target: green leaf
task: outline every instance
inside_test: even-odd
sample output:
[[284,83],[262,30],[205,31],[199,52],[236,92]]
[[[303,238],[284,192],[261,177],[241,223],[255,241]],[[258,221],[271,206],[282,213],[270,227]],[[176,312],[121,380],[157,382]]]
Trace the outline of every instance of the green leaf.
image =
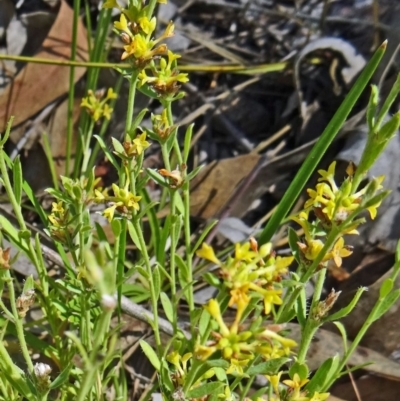
[[301,380],[307,379],[309,374],[309,370],[307,365],[303,363],[300,363],[296,361],[290,368],[289,371],[289,375],[292,379],[296,373],[298,374]]
[[13,166],[13,189],[14,195],[18,204],[20,205],[21,204],[22,196],[22,187],[23,181],[22,168],[19,154],[14,161]]
[[[145,115],[148,111],[146,108],[141,110],[133,121],[132,124],[129,134],[132,135],[137,128],[141,123]],[[132,139],[134,139],[133,137]]]
[[172,323],[174,320],[174,313],[172,304],[170,299],[165,292],[161,292],[160,297],[163,308],[166,316],[168,320]]
[[120,167],[114,156],[107,146],[104,141],[100,136],[96,135],[93,136],[97,139],[97,140],[101,148],[105,154],[107,158],[111,163],[118,172],[120,168]]
[[397,289],[389,294],[379,305],[376,310],[373,316],[373,321],[377,320],[383,315],[396,303],[400,296],[400,289]]
[[49,387],[52,390],[61,387],[69,378],[70,373],[72,369],[72,363],[62,370],[62,371],[51,383]]
[[296,232],[292,227],[288,227],[288,235],[289,245],[293,255],[298,264],[302,263],[301,262],[300,257],[300,252],[299,248],[298,243],[300,240]]
[[200,316],[199,324],[198,328],[201,342],[205,341],[206,339],[203,338],[206,332],[207,333],[208,332],[208,328],[210,320],[210,314],[204,309],[203,309]]
[[150,277],[148,273],[143,267],[139,266],[135,267],[135,270],[144,278],[148,281],[150,280]]
[[153,270],[153,273],[152,275],[154,290],[156,298],[157,299],[159,298],[161,289],[161,279],[160,270],[157,264]]
[[313,394],[314,392],[319,391],[318,392],[324,389],[324,384],[328,382],[332,375],[335,374],[337,367],[339,363],[339,356],[335,354],[335,356],[324,361],[322,365],[318,369],[315,373],[310,381],[305,388],[309,393],[309,394]]
[[118,219],[113,219],[111,223],[111,227],[114,235],[115,237],[119,237],[120,234],[122,230],[121,223],[122,222]]
[[342,337],[343,341],[343,348],[345,353],[347,353],[348,346],[347,341],[347,335],[345,327],[341,322],[333,322],[333,323],[338,329]]
[[168,188],[169,188],[169,186],[165,178],[154,169],[147,168],[146,171],[147,174],[158,184],[163,187]]
[[196,242],[194,247],[192,249],[193,254],[201,245],[208,234],[211,230],[218,222],[218,220],[213,220],[215,221],[211,221],[204,229],[202,233]]
[[184,138],[183,158],[183,163],[187,164],[191,143],[192,136],[194,124],[192,123],[187,127]]
[[229,362],[223,359],[218,359],[216,360],[208,360],[206,363],[208,368],[212,368],[217,367],[225,369],[228,369],[229,365]]
[[142,340],[140,340],[140,345],[144,353],[150,362],[157,371],[160,372],[161,366],[160,360],[159,359],[156,353],[153,349],[146,341]]
[[259,374],[268,375],[275,374],[280,370],[281,366],[290,361],[290,360],[291,359],[282,357],[283,358],[276,358],[259,364],[254,366],[252,366],[245,372],[250,376],[254,376]]
[[358,99],[364,90],[381,60],[386,50],[387,43],[385,41],[378,49],[367,64],[343,102],[325,129],[301,166],[297,174],[281,200],[275,212],[272,216],[263,230],[258,241],[260,246],[265,243],[269,242],[283,220],[287,215],[322,158],[347,118]]
[[201,166],[203,165],[197,167],[187,175],[186,180],[189,182],[196,177],[201,170],[204,166]]
[[394,285],[393,279],[389,278],[385,279],[380,288],[379,297],[381,299],[385,298],[392,290]]
[[349,304],[345,307],[341,309],[337,312],[331,315],[330,315],[323,319],[324,322],[339,320],[344,317],[348,315],[354,308],[357,304],[360,297],[361,297],[362,293],[366,291],[367,289],[366,287],[362,287],[358,289],[357,290],[353,298]]
[[202,279],[212,286],[218,288],[222,287],[221,286],[221,283],[219,279],[212,273],[208,272],[203,275],[202,274]]
[[395,260],[396,264],[400,264],[400,240],[399,240],[396,247],[395,256]]
[[135,229],[132,222],[130,221],[128,221],[128,231],[131,238],[138,250],[141,251],[140,241]]
[[226,384],[219,382],[209,382],[211,383],[206,383],[195,388],[191,390],[186,394],[186,398],[193,398],[195,399],[204,397],[213,393],[223,392],[223,388]]
[[375,85],[371,85],[371,94],[369,100],[368,106],[367,107],[366,116],[369,129],[372,132],[374,129],[376,116],[377,114],[377,109],[379,97],[378,87]]
[[303,287],[299,294],[298,298],[297,299],[297,304],[296,315],[299,323],[302,328],[303,330],[307,322],[306,311],[307,313],[307,303],[305,287]]

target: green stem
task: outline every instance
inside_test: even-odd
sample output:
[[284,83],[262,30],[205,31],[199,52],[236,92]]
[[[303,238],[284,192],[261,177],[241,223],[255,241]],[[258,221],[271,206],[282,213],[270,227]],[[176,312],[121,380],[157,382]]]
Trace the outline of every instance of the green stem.
[[[70,66],[69,85],[68,107],[67,130],[66,158],[65,175],[69,177],[70,171],[70,163],[72,146],[73,128],[73,113],[74,105],[75,83],[75,66]],[[71,46],[71,60],[75,62],[77,50],[77,34],[79,19],[80,4],[80,0],[74,0],[74,7],[73,28]]]
[[[10,180],[4,156],[3,144],[0,147],[0,170],[6,192],[7,194],[8,200],[11,204],[16,218],[19,225],[21,231],[28,231],[23,215],[22,216],[21,206],[18,202],[14,194],[13,188]],[[48,294],[47,273],[46,267],[44,266],[43,261],[38,258],[34,247],[30,238],[26,240],[27,249],[25,248],[24,250],[33,263],[36,268],[40,281],[42,289],[46,295]],[[7,127],[8,134],[11,127],[12,119]]]
[[[299,283],[304,284],[310,279],[321,262],[323,258],[332,247],[336,240],[341,228],[333,227],[329,234],[324,246],[316,258],[301,278],[300,277]],[[284,298],[283,303],[279,309],[276,318],[276,322],[280,322],[280,318],[281,319],[285,312],[290,311],[294,305],[299,294],[302,288],[296,288],[291,292],[288,291]]]
[[9,298],[12,312],[14,317],[14,321],[15,325],[20,347],[25,360],[27,364],[29,374],[33,375],[34,369],[32,361],[30,357],[28,348],[25,339],[22,321],[18,313],[16,305],[16,300],[12,278],[8,269],[6,272],[5,280],[7,283],[9,294]]
[[109,324],[112,312],[103,312],[99,322],[96,326],[93,348],[91,354],[89,364],[86,368],[86,370],[81,382],[81,387],[79,392],[76,398],[76,401],[84,401],[87,394],[91,391],[93,387],[95,382],[96,376],[100,368],[101,364],[97,362],[98,354],[107,332],[109,328]]
[[125,135],[129,133],[131,129],[132,125],[134,109],[136,91],[137,83],[138,72],[134,71],[131,76],[130,79],[130,83],[128,99],[127,111],[125,127]]
[[82,139],[84,143],[83,146],[83,160],[81,168],[81,174],[84,175],[87,173],[87,170],[92,153],[91,151],[90,153],[90,145],[93,133],[94,124],[94,120],[92,119],[91,118],[88,131],[85,133],[86,137],[85,139]]
[[318,274],[312,302],[310,308],[310,312],[305,326],[303,331],[300,345],[299,350],[297,356],[297,360],[300,364],[305,363],[306,358],[310,345],[315,333],[319,327],[319,323],[315,320],[311,314],[316,306],[320,301],[321,294],[322,292],[326,274],[326,268],[323,268]]
[[[193,265],[192,267],[193,255],[191,245],[191,240],[190,217],[190,204],[189,183],[185,183],[183,187],[183,191],[182,193],[184,205],[184,232],[185,240],[186,256],[186,260],[187,276],[189,284],[189,288],[187,290],[187,300],[189,307],[189,311],[192,312],[194,311],[193,282]],[[192,336],[194,332],[194,327],[191,326],[192,332]]]
[[[176,306],[178,302],[176,296],[176,272],[175,257],[177,240],[176,235],[176,220],[178,217],[176,214],[176,209],[175,198],[177,195],[174,189],[170,189],[170,209],[171,221],[170,232],[171,238],[170,261],[170,265],[171,287],[171,291],[172,305]],[[177,330],[177,308],[175,307],[173,313],[173,324],[174,332],[178,331]]]
[[155,8],[157,4],[157,0],[150,0],[148,5],[147,16],[150,20],[152,18]]
[[154,330],[155,340],[157,348],[159,355],[162,355],[161,340],[160,334],[158,326],[158,306],[157,297],[155,291],[152,272],[150,262],[149,256],[147,252],[146,244],[144,240],[143,233],[137,218],[133,218],[133,224],[136,234],[138,237],[142,255],[145,261],[147,272],[149,276],[149,280],[151,305],[153,310],[154,318]]

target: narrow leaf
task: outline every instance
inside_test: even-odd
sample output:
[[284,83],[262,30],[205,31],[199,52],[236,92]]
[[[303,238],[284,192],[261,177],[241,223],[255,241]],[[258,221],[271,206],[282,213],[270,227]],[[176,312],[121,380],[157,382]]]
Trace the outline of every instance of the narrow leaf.
[[262,232],[259,239],[259,244],[261,245],[271,240],[278,227],[286,216],[306,184],[328,148],[344,123],[356,102],[362,93],[380,62],[386,50],[387,42],[384,42],[378,49],[367,64],[357,80],[341,105],[310,152],[308,156],[300,168],[296,176],[282,198],[277,209]]
[[170,299],[166,293],[165,292],[161,292],[160,297],[163,308],[166,316],[168,320],[172,323],[174,320],[174,313],[172,304]]
[[21,204],[22,196],[22,183],[23,185],[22,168],[19,154],[14,161],[13,166],[13,189],[16,200],[18,204]]
[[153,349],[146,341],[142,340],[140,340],[140,345],[143,351],[148,359],[155,369],[159,372],[161,367],[161,364],[159,359],[156,353]]

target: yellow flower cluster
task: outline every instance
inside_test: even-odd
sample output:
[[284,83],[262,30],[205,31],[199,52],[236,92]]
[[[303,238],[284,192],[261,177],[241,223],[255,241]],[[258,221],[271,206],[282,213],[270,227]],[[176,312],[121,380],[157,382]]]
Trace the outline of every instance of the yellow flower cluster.
[[104,96],[104,91],[99,91],[95,93],[91,90],[88,90],[88,97],[83,98],[80,107],[85,108],[90,115],[92,119],[96,122],[103,117],[110,120],[113,109],[109,107],[108,102],[112,99],[117,99],[117,94],[113,92],[113,88],[109,88],[105,97]]
[[289,355],[292,349],[297,345],[295,341],[282,336],[270,328],[261,328],[250,330],[242,330],[239,323],[242,312],[238,308],[235,322],[229,327],[224,321],[221,312],[219,304],[216,299],[211,299],[205,308],[216,321],[218,325],[218,331],[212,332],[214,340],[210,341],[205,345],[197,344],[195,351],[195,357],[202,360],[206,360],[213,354],[219,350],[222,354],[223,358],[229,360],[231,364],[226,373],[239,374],[243,374],[243,368],[257,355],[261,355],[267,360]]
[[[359,209],[365,195],[368,190],[367,186],[358,191],[353,193],[352,188],[352,173],[347,177],[339,187],[336,183],[334,178],[336,162],[332,162],[327,170],[319,170],[320,177],[315,189],[308,189],[307,192],[310,197],[304,204],[305,209],[291,218],[303,228],[304,234],[304,242],[298,242],[302,260],[305,265],[310,265],[318,256],[324,246],[324,242],[317,238],[329,234],[333,227],[338,228],[342,223],[346,221],[353,212]],[[341,227],[337,238],[331,249],[326,252],[321,261],[320,266],[325,266],[327,262],[332,260],[339,269],[342,264],[342,259],[352,254],[352,248],[345,245],[343,235],[348,234],[358,234],[357,227],[361,222],[360,218]],[[377,201],[365,208],[369,211],[372,220],[376,217],[377,209],[382,201]],[[384,177],[382,176],[375,179],[375,184],[374,191],[376,192],[382,188],[381,185]],[[312,211],[317,219],[313,222],[310,222],[310,212]]]
[[140,209],[139,204],[140,199],[141,201],[141,196],[137,196],[129,191],[127,188],[119,188],[116,184],[112,184],[113,195],[108,195],[107,191],[101,191],[95,188],[95,196],[94,201],[97,203],[108,203],[111,205],[103,211],[103,215],[111,222],[113,220],[115,212],[116,211],[123,215],[131,216]]
[[[338,225],[345,221],[353,211],[359,208],[362,198],[365,194],[367,187],[365,187],[356,193],[352,193],[352,177],[351,175],[346,178],[340,187],[337,186],[334,178],[336,163],[334,160],[330,165],[327,171],[323,170],[317,171],[321,176],[318,180],[319,183],[316,185],[316,189],[307,189],[310,199],[305,202],[305,209],[312,207],[316,210],[317,215],[322,217],[326,224],[330,224],[334,223]],[[367,208],[373,220],[376,216],[380,202],[372,205]],[[380,189],[384,176],[381,176],[377,178],[379,184],[376,190]]]
[[[122,8],[115,0],[108,0],[104,3],[103,8],[118,8],[121,12],[120,19],[114,23],[115,29],[119,32],[121,39],[124,43],[124,51],[121,57],[122,60],[128,60],[134,67],[140,71],[139,76],[139,85],[149,84],[160,96],[166,96],[175,95],[179,89],[179,83],[183,83],[188,81],[187,74],[179,72],[176,68],[176,61],[180,56],[170,51],[165,43],[160,43],[174,35],[174,24],[169,22],[162,35],[154,40],[153,35],[157,24],[156,17],[148,18],[148,7],[144,6],[144,2],[138,2],[130,3],[127,9]],[[151,76],[147,75],[146,70],[150,66]],[[161,56],[167,55],[168,61]],[[158,59],[158,67],[154,63]]]
[[70,217],[68,208],[65,207],[64,202],[60,200],[60,201],[52,203],[52,210],[48,217],[50,223],[49,226],[49,230],[52,237],[58,241],[64,243],[67,241],[69,236],[72,235],[73,229],[70,225]]
[[243,311],[249,302],[251,295],[259,294],[263,297],[265,314],[269,314],[272,309],[272,305],[279,305],[282,303],[281,296],[282,290],[277,286],[282,276],[288,272],[288,267],[293,261],[293,257],[285,257],[275,256],[270,243],[263,245],[259,249],[256,241],[252,238],[248,243],[235,245],[235,252],[234,257],[230,257],[224,262],[220,261],[216,256],[212,247],[203,242],[201,249],[197,251],[196,255],[218,265],[220,275],[224,281],[224,285],[229,288],[231,297],[229,302],[229,306],[237,305],[238,311]]
[[[266,376],[270,383],[273,389],[274,395],[268,400],[273,401],[325,401],[329,397],[330,393],[322,393],[316,392],[311,396],[307,395],[307,391],[301,389],[309,382],[309,379],[301,379],[297,373],[294,374],[292,379],[283,380],[282,383],[288,387],[284,389],[280,389],[279,385],[282,372],[280,372],[276,375]],[[263,401],[260,397],[256,401]]]
[[218,265],[220,274],[225,286],[229,289],[230,295],[229,306],[236,306],[236,316],[234,322],[229,326],[225,323],[217,300],[211,299],[205,308],[218,324],[218,332],[213,332],[214,339],[205,345],[197,344],[195,354],[198,359],[206,359],[216,351],[220,351],[225,359],[230,360],[231,364],[228,372],[240,374],[249,361],[253,359],[255,355],[261,355],[266,359],[270,359],[288,355],[292,348],[296,346],[296,342],[290,339],[284,338],[272,329],[262,327],[251,330],[242,330],[240,324],[245,310],[251,298],[259,298],[263,300],[265,313],[270,314],[274,305],[279,305],[283,302],[281,298],[282,290],[278,284],[284,274],[288,273],[288,266],[293,262],[293,257],[276,257],[271,249],[271,244],[262,245],[259,250],[256,241],[252,238],[248,244],[236,244],[234,256],[229,258],[224,262],[220,261],[216,256],[212,247],[204,243],[201,249],[197,251],[197,255]]

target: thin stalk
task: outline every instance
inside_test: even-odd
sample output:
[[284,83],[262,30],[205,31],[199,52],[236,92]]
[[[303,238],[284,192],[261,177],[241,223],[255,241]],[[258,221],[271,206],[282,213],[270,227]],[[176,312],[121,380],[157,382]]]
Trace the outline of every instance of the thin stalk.
[[[70,66],[69,85],[68,107],[67,130],[66,158],[65,175],[69,177],[70,169],[70,164],[72,147],[73,129],[73,111],[74,105],[75,83],[75,66]],[[71,50],[71,60],[75,62],[77,50],[77,34],[79,18],[80,0],[74,0],[73,33],[72,31]]]
[[[187,300],[190,312],[194,311],[193,283],[193,265],[192,267],[193,255],[191,245],[191,240],[190,217],[190,204],[189,187],[189,183],[185,183],[183,187],[183,192],[182,192],[184,207],[184,218],[183,222],[184,226],[185,246],[186,250],[186,262],[187,274],[189,285],[187,292]],[[194,332],[194,327],[191,326],[192,332],[192,336]]]
[[[4,185],[7,194],[8,200],[11,204],[16,218],[19,225],[21,231],[28,231],[24,218],[21,211],[21,205],[18,203],[13,191],[13,188],[9,176],[4,156],[3,146],[0,146],[0,170]],[[31,240],[29,238],[26,242],[28,249],[26,250],[27,254],[33,263],[36,268],[40,281],[43,291],[47,291],[48,287],[47,282],[47,272],[46,268],[43,263],[43,260],[39,260],[38,258]],[[11,130],[11,121],[7,128],[7,130]]]
[[174,189],[170,189],[170,211],[172,219],[171,220],[171,228],[170,233],[171,237],[170,260],[170,266],[171,288],[171,293],[172,303],[175,307],[173,312],[173,321],[174,333],[177,329],[177,304],[176,289],[177,285],[176,278],[176,268],[175,259],[176,247],[178,238],[176,238],[176,220],[178,216],[176,214],[176,194]]
[[96,327],[96,332],[95,332],[93,348],[91,353],[89,365],[86,370],[81,382],[81,387],[76,399],[76,401],[84,401],[86,396],[91,390],[94,386],[96,375],[101,365],[97,361],[98,353],[104,340],[104,336],[109,328],[109,323],[112,312],[111,311],[103,312],[103,313]]
[[16,305],[16,300],[14,288],[11,276],[8,269],[5,274],[5,280],[7,283],[9,293],[9,297],[11,308],[13,315],[13,319],[15,326],[16,330],[20,348],[21,348],[22,354],[27,364],[29,374],[34,375],[34,369],[33,365],[25,339],[23,326],[22,321],[18,313]]
[[149,276],[149,280],[151,305],[153,310],[154,318],[154,332],[157,349],[159,355],[162,355],[161,339],[160,334],[158,327],[158,304],[153,281],[153,276],[151,268],[149,256],[147,252],[146,244],[144,240],[143,233],[138,220],[133,218],[133,225],[139,240],[140,245],[143,257],[145,261],[147,272]]
[[92,138],[94,126],[95,123],[93,119],[90,119],[90,123],[89,128],[85,133],[85,137],[84,139],[82,135],[83,147],[83,160],[81,168],[81,174],[84,175],[88,172],[87,171],[92,152],[90,152],[90,145]]
[[[329,235],[323,248],[318,255],[311,265],[300,279],[298,283],[305,284],[309,280],[314,273],[324,256],[333,245],[336,240],[338,234],[335,229]],[[276,321],[279,322],[284,312],[289,311],[293,307],[300,292],[302,288],[295,288],[292,292],[288,292],[283,299],[283,303],[279,309],[276,317]]]
[[[319,323],[309,314],[305,327],[303,331],[300,345],[297,357],[297,361],[300,363],[304,363],[306,359],[307,353],[310,347],[310,345],[315,333],[319,327]],[[319,271],[313,297],[312,303],[310,307],[310,312],[311,314],[314,308],[320,301],[321,294],[322,292],[326,274],[326,268]]]
[[134,109],[135,97],[136,93],[137,83],[138,72],[136,71],[135,70],[130,78],[130,83],[128,99],[127,111],[125,127],[125,135],[129,133],[131,129],[132,125]]

